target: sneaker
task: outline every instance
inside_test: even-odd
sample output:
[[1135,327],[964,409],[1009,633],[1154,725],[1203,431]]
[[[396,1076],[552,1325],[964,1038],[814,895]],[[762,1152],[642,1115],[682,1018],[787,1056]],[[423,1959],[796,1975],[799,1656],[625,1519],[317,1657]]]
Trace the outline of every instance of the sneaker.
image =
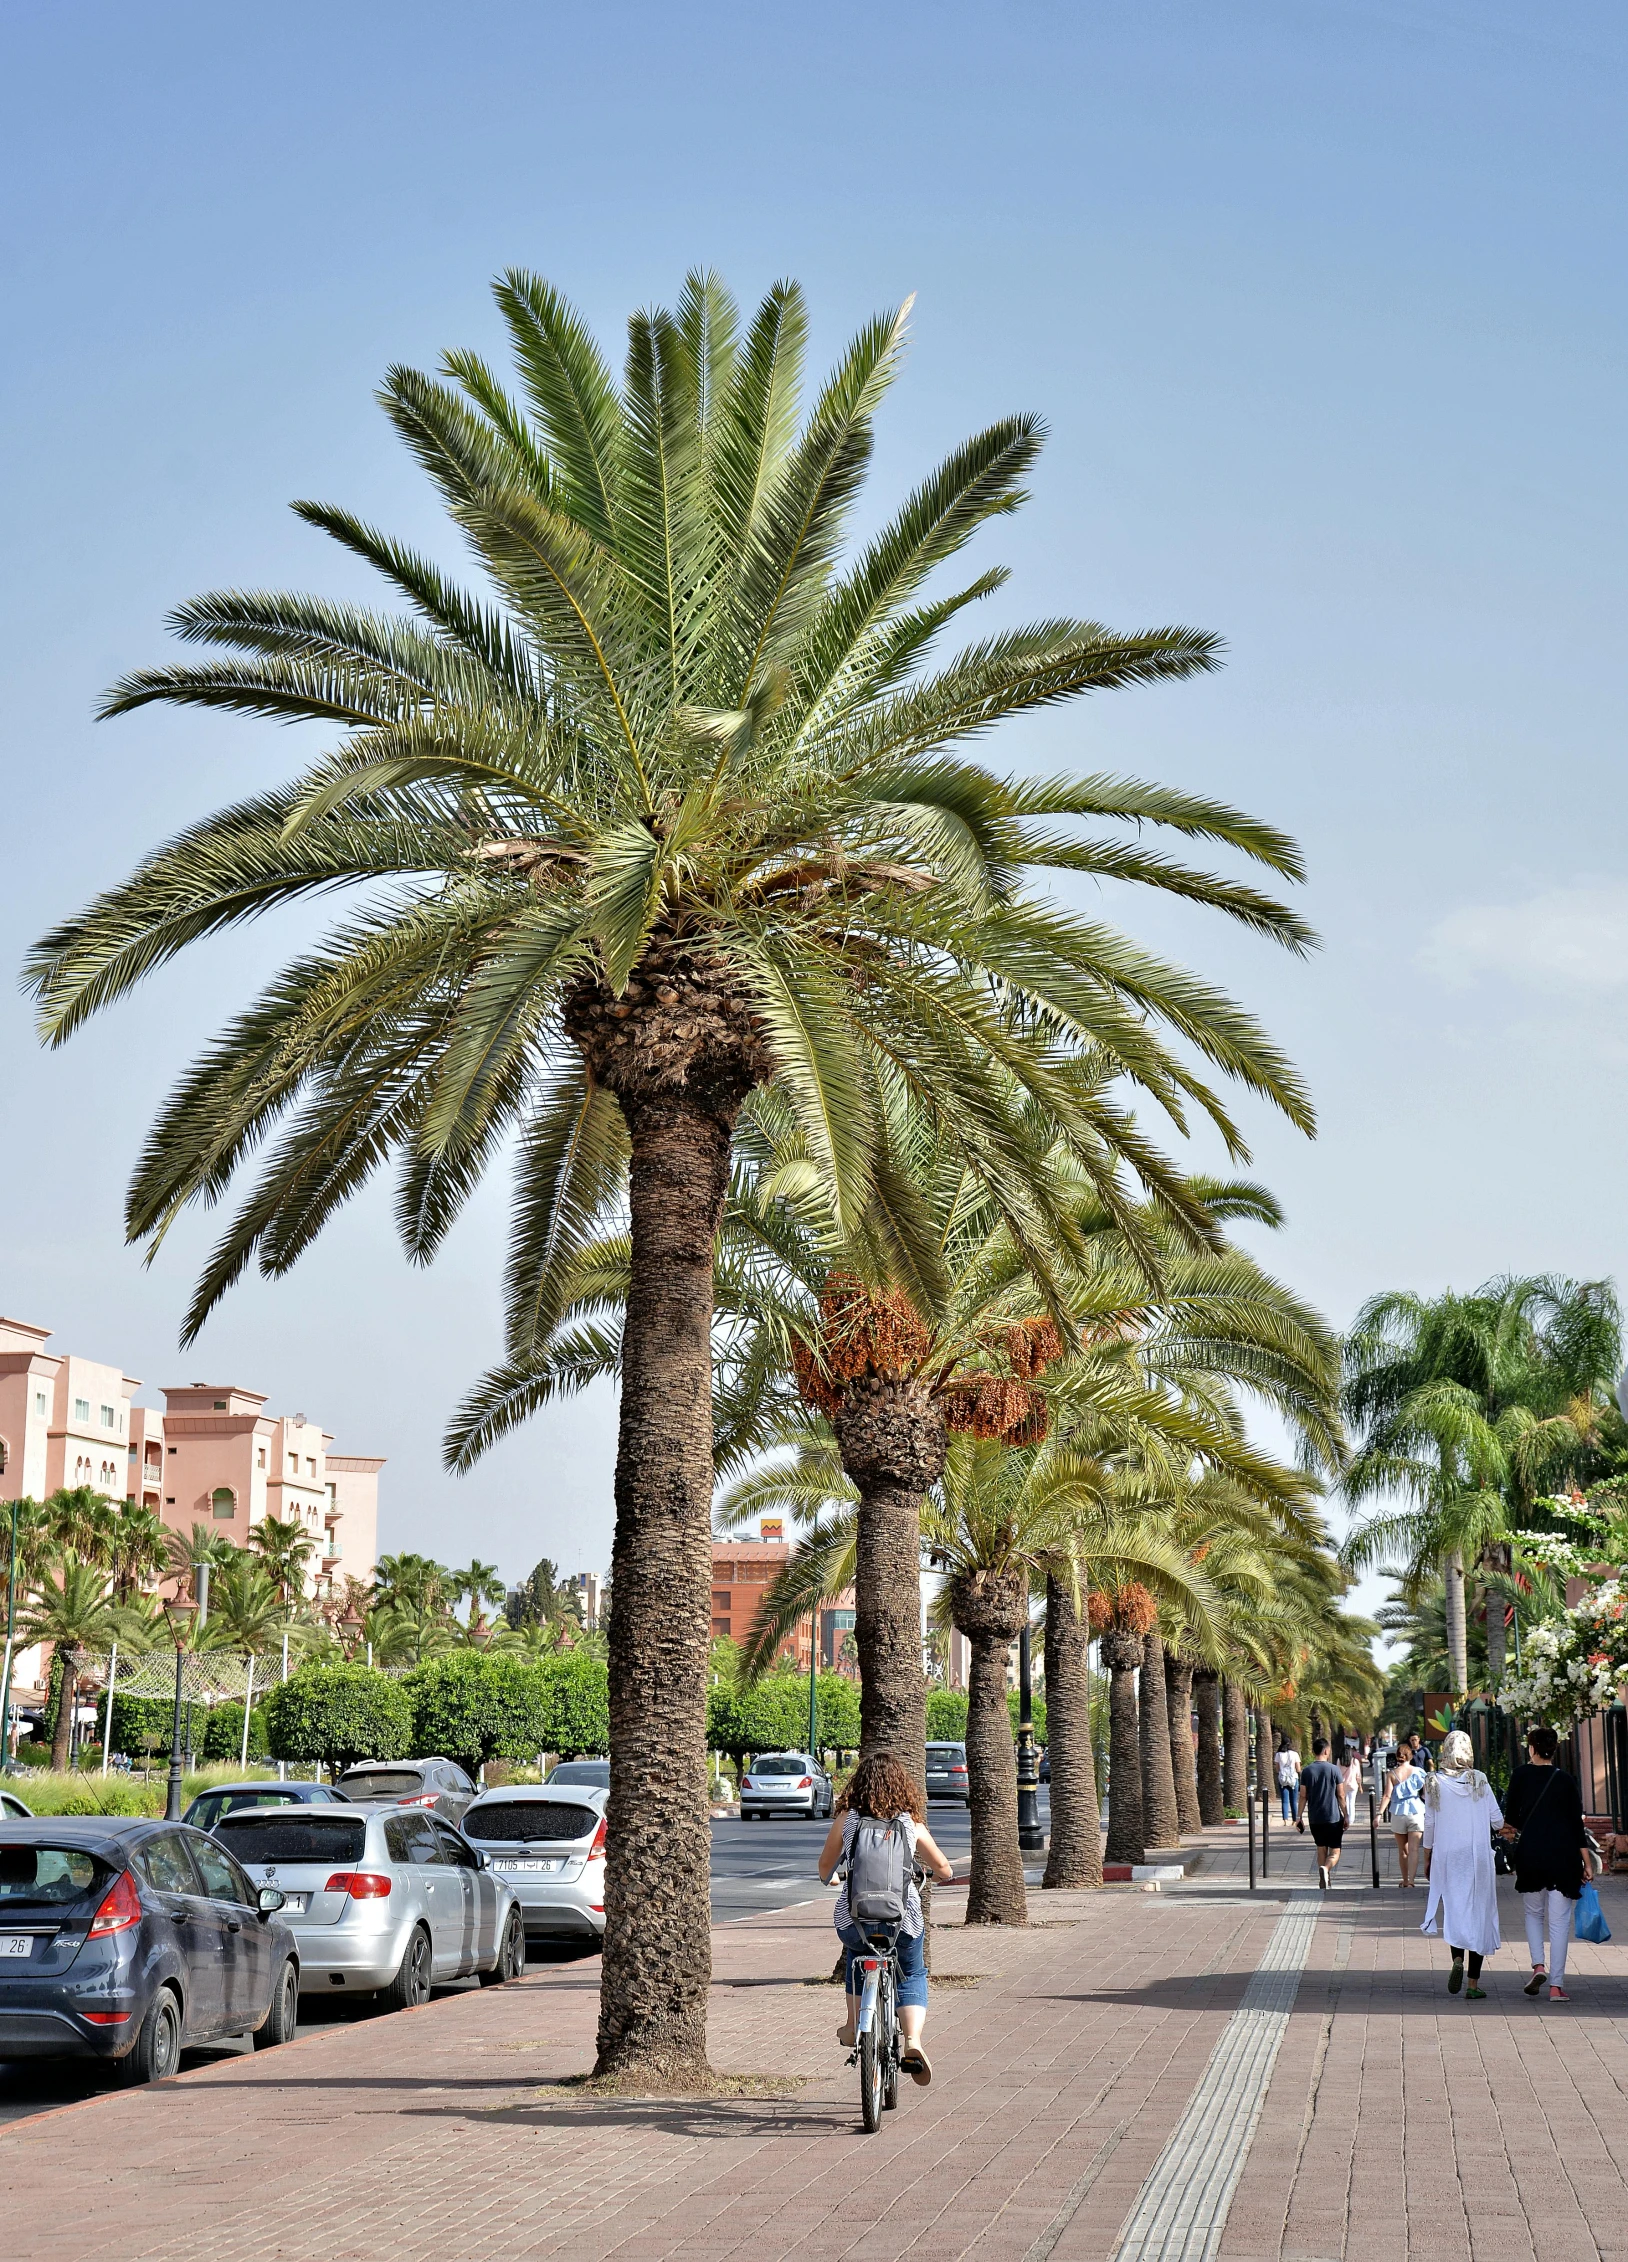
[[1465,1989],[1466,2000],[1485,2000],[1485,1991],[1478,1985],[1472,1984]]
[[1455,1995],[1460,1992],[1464,1984],[1465,1970],[1463,1960],[1455,1957],[1452,1961],[1448,1985],[1448,1992]]
[[1523,1988],[1523,1993],[1529,1997],[1536,1997],[1542,1989],[1546,1975],[1545,1967],[1535,1967],[1530,1979]]
[[1549,1990],[1549,2001],[1554,2002],[1567,2002],[1571,1999],[1567,1991],[1563,1987],[1551,1986]]

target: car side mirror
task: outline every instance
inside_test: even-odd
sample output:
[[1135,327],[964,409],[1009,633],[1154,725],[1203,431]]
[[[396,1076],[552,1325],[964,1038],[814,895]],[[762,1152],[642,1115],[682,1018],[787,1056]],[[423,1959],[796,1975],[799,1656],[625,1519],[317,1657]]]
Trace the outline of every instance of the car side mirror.
[[479,1869],[484,1870],[490,1867],[490,1859],[484,1852],[477,1848],[473,1849],[475,1866]]
[[257,1907],[259,1914],[263,1917],[274,1914],[285,1906],[286,1896],[276,1886],[262,1885],[257,1892]]

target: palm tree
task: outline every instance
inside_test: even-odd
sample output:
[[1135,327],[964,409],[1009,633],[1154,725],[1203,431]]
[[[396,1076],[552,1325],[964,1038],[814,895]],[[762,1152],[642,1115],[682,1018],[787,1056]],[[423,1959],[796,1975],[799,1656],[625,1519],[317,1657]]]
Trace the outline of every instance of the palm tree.
[[71,1551],[62,1552],[51,1571],[35,1588],[31,1605],[20,1624],[20,1635],[29,1643],[51,1643],[59,1669],[59,1690],[51,1754],[51,1767],[59,1773],[67,1768],[81,1657],[86,1649],[105,1647],[117,1628],[106,1572],[99,1566],[83,1561]]
[[262,1561],[286,1612],[303,1596],[308,1568],[316,1553],[316,1542],[297,1515],[282,1520],[267,1513],[250,1529],[247,1545]]
[[116,1512],[106,1564],[113,1579],[115,1598],[122,1605],[128,1604],[163,1572],[168,1561],[166,1530],[157,1511],[128,1501]]
[[453,1573],[452,1596],[454,1600],[468,1600],[470,1607],[467,1634],[471,1642],[479,1643],[488,1632],[484,1612],[487,1605],[496,1608],[503,1603],[506,1591],[498,1566],[472,1559],[468,1566]]
[[426,1260],[509,1131],[521,1132],[517,1241],[545,1287],[579,1212],[625,1181],[633,1246],[619,1413],[612,1692],[613,1802],[600,2070],[694,2077],[704,2065],[707,1919],[706,1694],[712,1247],[740,1102],[766,1078],[783,1085],[850,1216],[863,1207],[876,1148],[878,1062],[898,1063],[977,1150],[991,1068],[1016,1074],[1089,1149],[1119,1115],[1072,1099],[1059,1067],[1090,1042],[1161,1106],[1226,1112],[1160,1030],[1307,1122],[1294,1074],[1234,1003],[1113,935],[1024,895],[1025,872],[1078,869],[1174,890],[1298,948],[1304,931],[1276,901],[1123,841],[1075,838],[1076,819],[1148,822],[1223,841],[1280,874],[1299,871],[1289,842],[1216,803],[1105,779],[1010,783],[971,759],[966,744],[1004,716],[1111,686],[1189,675],[1214,664],[1214,640],[1181,628],[1124,636],[1074,620],[1000,634],[927,673],[933,639],[1000,575],[927,599],[922,586],[991,517],[1014,509],[1042,436],[1034,418],[1007,418],[958,450],[844,570],[836,562],[905,335],[902,312],[862,330],[798,428],[803,299],[780,284],[745,331],[715,278],[692,276],[675,311],[635,315],[620,390],[582,323],[546,282],[515,271],[497,286],[523,398],[471,353],[449,355],[440,380],[394,369],[382,400],[486,570],[488,597],[465,596],[427,562],[337,507],[305,503],[300,514],[378,570],[414,609],[408,621],[318,599],[224,592],[175,614],[177,631],[229,656],[127,677],[106,712],[163,700],[319,722],[340,741],[300,779],[191,828],[37,950],[31,971],[52,1042],[191,939],[318,888],[371,883],[370,907],[278,977],[189,1077],[151,1135],[129,1198],[131,1236],[156,1237],[188,1202],[216,1198],[261,1136],[294,1111],[198,1286],[186,1339],[250,1260],[278,1275],[383,1159],[401,1157],[400,1221],[410,1253]]
[[[1358,1314],[1347,1349],[1346,1406],[1363,1439],[1346,1481],[1353,1503],[1401,1493],[1406,1505],[1371,1514],[1351,1533],[1343,1553],[1353,1569],[1372,1567],[1402,1550],[1406,1575],[1416,1582],[1434,1565],[1446,1591],[1448,1691],[1459,1698],[1468,1691],[1467,1566],[1477,1566],[1485,1582],[1509,1569],[1511,1536],[1531,1521],[1534,1501],[1588,1458],[1620,1359],[1620,1323],[1614,1293],[1607,1283],[1502,1276],[1468,1296],[1389,1293],[1372,1298]],[[1488,1671],[1495,1684],[1504,1669],[1505,1604],[1499,1593],[1487,1618]]]
[[208,1617],[203,1639],[206,1646],[244,1653],[257,1652],[273,1644],[290,1625],[285,1598],[265,1563],[246,1551],[238,1550],[231,1560],[214,1569],[210,1584]]

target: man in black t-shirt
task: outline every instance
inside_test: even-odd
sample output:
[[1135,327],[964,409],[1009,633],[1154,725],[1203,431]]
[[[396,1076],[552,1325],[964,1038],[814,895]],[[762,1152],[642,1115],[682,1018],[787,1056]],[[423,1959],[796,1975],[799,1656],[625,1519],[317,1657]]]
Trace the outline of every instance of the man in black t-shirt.
[[1309,1819],[1312,1837],[1317,1850],[1319,1889],[1330,1889],[1333,1868],[1338,1864],[1345,1826],[1343,1772],[1331,1763],[1329,1739],[1320,1736],[1313,1743],[1313,1762],[1301,1772],[1297,1828],[1304,1833]]

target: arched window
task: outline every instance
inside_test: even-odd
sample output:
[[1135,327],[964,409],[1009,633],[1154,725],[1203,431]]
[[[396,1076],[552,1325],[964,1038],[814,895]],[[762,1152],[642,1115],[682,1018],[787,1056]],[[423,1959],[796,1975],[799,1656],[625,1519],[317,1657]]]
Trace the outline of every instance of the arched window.
[[226,1487],[217,1487],[212,1494],[213,1517],[217,1520],[231,1520],[235,1515],[235,1496],[231,1489]]
[[7,1441],[0,1436],[0,1476],[5,1473],[9,1458],[9,1447]]

